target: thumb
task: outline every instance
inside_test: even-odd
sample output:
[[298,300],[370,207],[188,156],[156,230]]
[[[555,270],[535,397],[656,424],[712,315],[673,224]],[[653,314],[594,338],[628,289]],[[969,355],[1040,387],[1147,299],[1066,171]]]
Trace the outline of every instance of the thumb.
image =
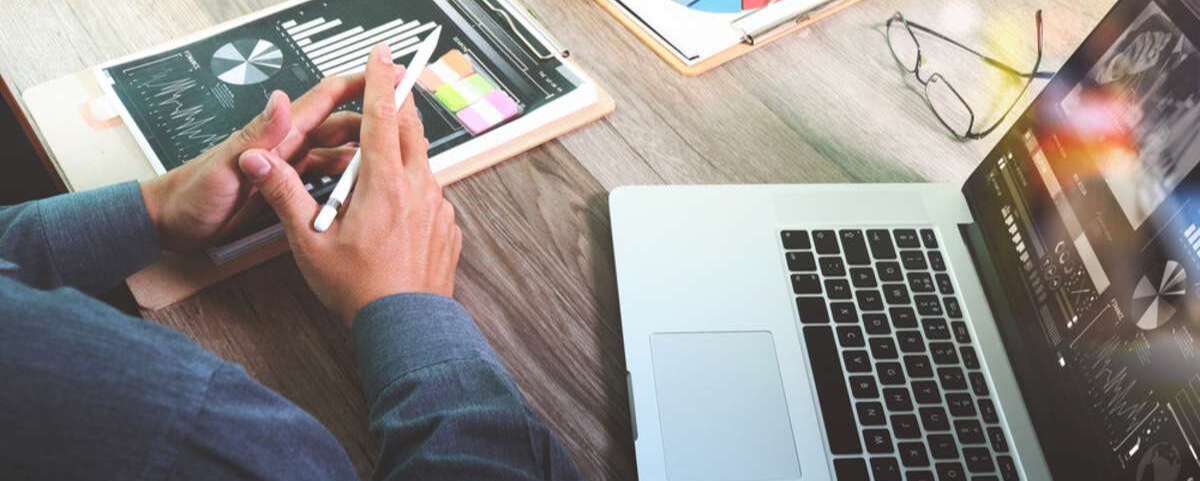
[[318,205],[304,187],[295,169],[272,152],[262,149],[253,149],[245,152],[238,159],[239,168],[260,192],[264,199],[280,219],[289,235],[305,235],[311,232],[309,225],[317,215]]
[[227,155],[223,158],[236,159],[242,153],[251,149],[271,149],[282,143],[288,136],[292,129],[291,120],[291,102],[283,91],[276,91],[271,94],[270,99],[265,109],[248,124],[230,137],[221,146]]

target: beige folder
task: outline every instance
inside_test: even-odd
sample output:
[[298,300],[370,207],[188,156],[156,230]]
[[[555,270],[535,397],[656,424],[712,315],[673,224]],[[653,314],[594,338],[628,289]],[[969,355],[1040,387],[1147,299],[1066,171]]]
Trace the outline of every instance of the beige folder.
[[[70,191],[87,190],[133,180],[147,180],[156,174],[127,126],[109,110],[108,101],[91,69],[30,88],[23,93],[24,103],[60,176]],[[143,308],[153,310],[169,306],[193,295],[207,287],[287,251],[286,241],[281,240],[225,265],[217,266],[203,253],[184,255],[165,253],[159,262],[131,276],[127,282],[138,304]],[[444,186],[517,155],[605,116],[614,109],[614,102],[608,94],[596,85],[596,101],[588,107],[514,141],[475,156],[438,173],[438,179]]]

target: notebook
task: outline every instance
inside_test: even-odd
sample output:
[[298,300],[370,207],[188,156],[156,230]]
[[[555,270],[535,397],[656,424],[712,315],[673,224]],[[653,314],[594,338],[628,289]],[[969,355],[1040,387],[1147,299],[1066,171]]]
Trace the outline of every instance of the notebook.
[[[180,166],[228,137],[263,109],[272,91],[281,89],[295,99],[326,77],[361,73],[372,46],[387,42],[397,63],[406,64],[427,32],[440,25],[444,28],[439,46],[413,94],[430,140],[430,163],[439,181],[446,185],[605,116],[614,109],[612,100],[515,0],[415,0],[398,4],[389,0],[295,0],[234,20],[161,47],[123,58],[28,89],[22,95],[60,175],[73,192],[131,180],[145,180]],[[286,244],[276,220],[268,213],[223,244],[204,253],[189,255],[165,254],[161,261],[127,280],[141,307],[155,310],[173,304],[210,285],[286,251]],[[337,178],[306,176],[307,188],[319,201],[329,194]],[[357,101],[343,108],[362,110]]]
[[699,75],[770,42],[848,7],[858,0],[596,0],[604,8],[664,60],[679,72],[689,76]]

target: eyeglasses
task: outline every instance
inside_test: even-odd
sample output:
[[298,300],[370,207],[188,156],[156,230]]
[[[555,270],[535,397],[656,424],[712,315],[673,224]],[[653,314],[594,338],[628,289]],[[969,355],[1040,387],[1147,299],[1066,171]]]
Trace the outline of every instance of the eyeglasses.
[[[1036,12],[1037,38],[1037,58],[1033,68],[1028,74],[969,47],[929,28],[908,20],[898,11],[887,23],[887,38],[890,50],[897,63],[908,73],[912,74],[924,87],[925,101],[939,121],[959,140],[977,140],[987,136],[997,129],[1012,112],[1029,89],[1034,79],[1047,79],[1053,77],[1054,73],[1040,71],[1043,49],[1042,10]],[[1020,93],[1000,118],[991,126],[981,131],[975,131],[976,116],[974,111],[955,87],[938,72],[922,72],[925,59],[914,29],[952,44],[973,54],[989,65],[1007,73],[1027,80]]]

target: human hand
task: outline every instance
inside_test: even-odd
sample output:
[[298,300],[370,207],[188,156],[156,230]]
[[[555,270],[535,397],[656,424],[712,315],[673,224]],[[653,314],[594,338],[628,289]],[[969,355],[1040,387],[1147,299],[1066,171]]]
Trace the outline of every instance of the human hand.
[[337,107],[361,96],[365,78],[358,76],[327,79],[292,104],[284,92],[274,92],[265,110],[244,128],[210,150],[180,167],[142,184],[142,191],[152,222],[157,229],[164,248],[173,251],[187,251],[209,246],[226,238],[239,227],[257,216],[264,206],[254,194],[253,186],[238,168],[237,161],[242,152],[252,149],[269,149],[278,157],[295,163],[295,169],[302,173],[309,171],[333,174],[343,171],[355,151],[347,143],[357,139],[362,117],[352,112],[332,113]]
[[427,293],[451,297],[454,290],[454,277],[462,247],[462,234],[456,223],[454,208],[445,198],[429,167],[427,142],[411,96],[398,113],[394,101],[394,89],[403,73],[394,68],[387,46],[374,49],[367,66],[361,139],[362,163],[355,191],[331,229],[322,234],[311,227],[320,207],[307,195],[295,170],[272,150],[252,149],[241,156],[240,164],[281,220],[299,268],[319,299],[349,325],[361,309],[377,299],[400,293]]

